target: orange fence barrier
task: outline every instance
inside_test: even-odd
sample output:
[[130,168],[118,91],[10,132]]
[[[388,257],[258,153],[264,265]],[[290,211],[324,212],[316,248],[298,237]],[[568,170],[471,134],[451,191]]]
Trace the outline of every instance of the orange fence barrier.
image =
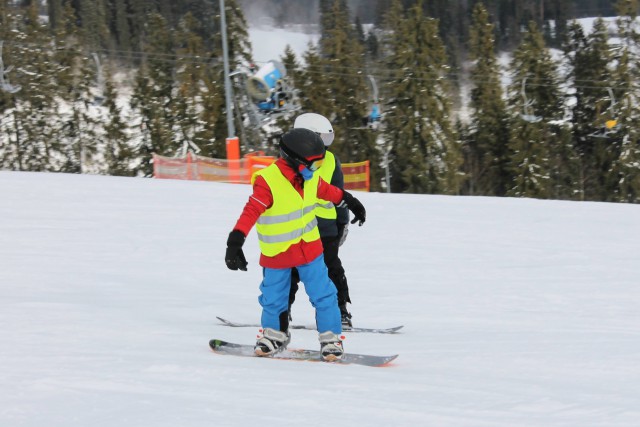
[[370,163],[367,159],[367,161],[355,163],[343,163],[342,167],[344,178],[344,188],[347,190],[366,191],[370,191]]
[[[165,179],[196,180],[248,184],[253,173],[268,166],[276,160],[274,157],[258,155],[250,155],[238,160],[215,159],[196,155],[189,152],[185,158],[172,158],[153,154],[154,178]],[[370,191],[369,161],[356,163],[343,163],[342,168],[344,175],[345,189],[352,191]]]

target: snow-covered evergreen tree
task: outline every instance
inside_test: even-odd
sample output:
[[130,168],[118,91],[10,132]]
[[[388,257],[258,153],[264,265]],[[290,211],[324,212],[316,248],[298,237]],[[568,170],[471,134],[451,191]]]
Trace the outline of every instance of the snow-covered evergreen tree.
[[510,68],[513,77],[509,90],[510,126],[510,140],[509,144],[511,173],[514,178],[506,193],[512,196],[546,198],[552,197],[554,184],[552,159],[555,152],[564,150],[569,141],[561,137],[564,133],[559,132],[555,123],[564,117],[563,97],[560,91],[557,66],[545,44],[543,36],[535,23],[530,22],[527,33],[523,36],[523,40],[514,53]]
[[488,13],[482,4],[477,4],[474,10],[472,26],[470,32],[470,58],[473,62],[470,75],[472,85],[470,106],[472,110],[469,141],[466,147],[467,151],[465,171],[468,171],[468,190],[470,194],[493,195],[504,195],[510,181],[510,175],[507,169],[508,155],[508,130],[506,120],[507,116],[500,79],[500,70],[495,51],[494,27],[489,21]]
[[620,0],[617,4],[618,13],[617,26],[621,44],[617,58],[616,67],[613,73],[615,82],[615,92],[618,99],[615,118],[617,130],[613,141],[614,151],[617,155],[612,162],[607,181],[608,200],[623,202],[640,202],[640,111],[639,107],[640,97],[640,27],[637,22],[637,13],[640,5],[638,0]]
[[457,194],[461,185],[459,171],[461,158],[451,119],[451,111],[447,78],[448,68],[445,47],[438,35],[438,22],[423,15],[421,0],[404,14],[399,0],[394,2],[386,21],[386,29],[389,35],[385,45],[391,51],[386,63],[393,72],[387,84],[389,103],[385,117],[386,137],[393,143],[390,168],[392,175],[391,186],[393,192],[432,193]]
[[22,90],[15,94],[10,141],[11,146],[8,156],[5,156],[5,164],[14,170],[47,171],[55,170],[54,159],[58,155],[59,122],[56,118],[59,114],[56,98],[58,91],[55,72],[50,65],[54,63],[53,52],[49,44],[49,27],[39,20],[37,4],[34,2],[24,10],[22,16],[16,16],[15,31],[13,38],[15,49],[12,49],[11,61],[18,71],[15,75],[15,84],[20,85]]
[[200,24],[191,13],[187,13],[180,22],[176,35],[177,51],[176,77],[176,92],[174,106],[176,121],[174,132],[176,133],[176,143],[193,149],[192,144],[198,145],[199,141],[197,139],[202,127],[200,116],[202,102],[201,97],[204,87],[204,82],[207,77],[206,70],[208,66],[207,60],[211,53],[206,51],[204,42],[199,31]]
[[576,189],[579,200],[602,200],[604,188],[603,176],[609,168],[612,157],[609,130],[606,125],[608,121],[613,119],[613,108],[615,100],[612,96],[612,73],[609,67],[613,60],[608,35],[608,29],[603,19],[596,19],[591,34],[585,35],[580,24],[576,22],[570,24],[567,44],[565,50],[570,58],[569,62],[570,68],[569,78],[574,88],[575,103],[572,110],[572,138],[579,162],[577,185]]
[[146,176],[152,176],[152,165],[151,161],[153,153],[166,156],[172,156],[179,153],[181,146],[175,142],[173,131],[176,119],[173,115],[173,68],[175,60],[174,45],[174,34],[165,19],[160,14],[154,14],[149,21],[146,39],[146,59],[138,71],[130,106],[139,117],[142,136],[139,152],[143,159],[141,166],[141,172]]
[[[323,11],[321,20],[323,24],[320,46],[320,53],[322,57],[322,68],[309,69],[309,73],[315,73],[315,82],[322,78],[328,81],[313,90],[316,94],[315,104],[328,104],[319,111],[313,111],[320,113],[327,112],[337,137],[332,145],[332,151],[344,162],[355,162],[371,160],[371,181],[376,188],[378,181],[379,171],[377,160],[379,156],[375,142],[375,133],[363,128],[363,118],[369,114],[368,110],[373,96],[367,86],[366,76],[359,70],[364,69],[364,48],[358,41],[356,29],[350,22],[348,7],[343,0],[334,0],[328,10]],[[329,90],[317,91],[329,85]]]

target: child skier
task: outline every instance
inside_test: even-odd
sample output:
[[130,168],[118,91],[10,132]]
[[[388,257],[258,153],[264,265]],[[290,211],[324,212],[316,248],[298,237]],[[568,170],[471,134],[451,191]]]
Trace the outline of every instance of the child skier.
[[253,192],[233,230],[228,236],[225,260],[228,269],[246,271],[247,264],[242,248],[247,235],[255,223],[261,251],[260,264],[264,268],[259,301],[262,307],[261,322],[264,334],[256,341],[255,354],[259,356],[269,356],[285,349],[290,341],[288,310],[288,302],[291,283],[291,268],[296,267],[310,300],[316,311],[316,320],[322,356],[327,361],[340,359],[344,351],[340,335],[342,331],[340,311],[338,307],[335,287],[329,278],[323,255],[323,249],[318,229],[315,208],[319,199],[329,201],[337,205],[346,205],[354,215],[353,223],[358,222],[361,226],[366,220],[366,211],[362,204],[349,193],[325,182],[319,175],[312,173],[319,168],[325,158],[325,146],[319,135],[307,129],[300,128],[288,131],[280,139],[280,158],[270,166],[255,173],[252,177]]

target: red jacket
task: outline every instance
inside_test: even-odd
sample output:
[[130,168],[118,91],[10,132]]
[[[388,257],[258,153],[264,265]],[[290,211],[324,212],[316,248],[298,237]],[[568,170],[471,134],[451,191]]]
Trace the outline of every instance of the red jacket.
[[[310,242],[301,241],[293,245],[286,251],[273,257],[268,257],[261,253],[260,266],[276,269],[290,268],[309,263],[323,253],[323,247],[320,239]],[[242,213],[233,230],[239,230],[246,236],[257,221],[260,215],[273,205],[272,191],[262,176],[257,176],[253,186],[253,192],[245,206]],[[275,163],[281,172],[299,193],[303,196],[303,178],[283,159],[278,159]],[[319,198],[330,201],[337,205],[342,201],[343,191],[339,188],[329,184],[320,178],[317,193]]]

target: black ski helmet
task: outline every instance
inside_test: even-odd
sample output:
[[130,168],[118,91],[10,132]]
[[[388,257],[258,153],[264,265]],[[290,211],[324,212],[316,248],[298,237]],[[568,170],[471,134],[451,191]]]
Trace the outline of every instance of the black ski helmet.
[[300,165],[307,167],[315,160],[323,158],[325,154],[325,146],[322,140],[318,134],[308,129],[302,128],[294,128],[283,134],[280,139],[280,154],[297,172]]

